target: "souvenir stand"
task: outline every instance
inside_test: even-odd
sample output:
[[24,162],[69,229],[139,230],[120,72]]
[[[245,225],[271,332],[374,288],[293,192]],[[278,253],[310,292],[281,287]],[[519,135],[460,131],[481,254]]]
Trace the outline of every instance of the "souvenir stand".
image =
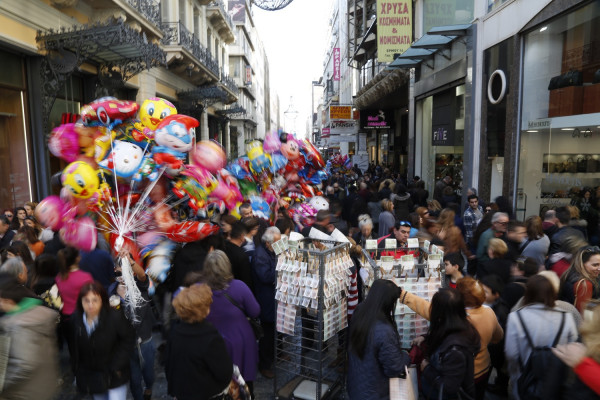
[[[363,251],[363,256],[361,260],[361,277],[363,281],[363,290],[367,292],[375,279],[387,279],[392,280],[402,289],[419,296],[429,301],[439,288],[446,286],[445,272],[443,265],[443,253],[434,245],[430,245],[427,240],[420,245],[417,239],[409,239],[408,247],[396,247],[396,239],[386,239],[385,247],[381,249],[371,243],[367,243]],[[428,328],[428,321],[403,304],[399,302],[395,311],[395,319],[401,339],[402,347],[409,349],[414,338],[427,332]]]
[[278,257],[277,271],[276,302],[277,306],[274,391],[276,399],[328,399],[337,398],[344,393],[344,363],[339,361],[345,359],[345,329],[348,325],[347,312],[347,297],[351,268],[353,264],[349,254],[349,243],[344,243],[311,239],[303,239],[298,242],[287,242]]

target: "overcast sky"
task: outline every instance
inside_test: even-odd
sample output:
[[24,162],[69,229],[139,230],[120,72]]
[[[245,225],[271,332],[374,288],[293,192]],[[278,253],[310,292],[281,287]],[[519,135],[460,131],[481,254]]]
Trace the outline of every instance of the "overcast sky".
[[[286,111],[290,104],[290,96],[293,96],[293,108],[297,110],[299,114],[295,122],[295,128],[300,138],[305,134],[307,121],[310,117],[311,99],[311,83],[323,75],[323,64],[325,51],[328,44],[327,39],[328,24],[333,0],[295,0],[283,10],[275,11],[265,11],[253,6],[255,24],[265,48],[269,60],[272,90],[279,94],[281,112]],[[288,119],[285,123],[288,131],[292,130],[293,122]],[[284,125],[284,119],[282,114],[281,124]]]

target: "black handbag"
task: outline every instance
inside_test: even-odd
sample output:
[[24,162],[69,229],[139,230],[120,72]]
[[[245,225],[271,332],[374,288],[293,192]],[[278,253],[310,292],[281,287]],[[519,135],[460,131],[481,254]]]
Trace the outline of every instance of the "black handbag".
[[252,318],[248,316],[243,308],[231,297],[223,290],[223,295],[236,307],[242,311],[249,323],[254,333],[256,340],[261,339],[264,335],[264,331],[259,319],[257,318]]
[[592,83],[595,84],[596,84],[600,83],[600,69],[599,69],[595,72]]
[[583,86],[583,76],[581,71],[569,70],[569,71],[561,75],[559,83],[559,87],[561,88],[575,86]]
[[559,88],[559,84],[561,79],[561,75],[557,75],[559,76],[552,77],[550,81],[548,86],[548,90],[554,90]]

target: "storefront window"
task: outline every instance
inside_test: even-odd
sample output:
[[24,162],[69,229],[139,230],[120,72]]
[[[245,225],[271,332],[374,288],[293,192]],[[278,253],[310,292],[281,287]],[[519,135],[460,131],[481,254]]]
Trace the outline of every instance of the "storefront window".
[[423,22],[424,26],[423,33],[425,33],[434,27],[439,26],[470,23],[473,19],[473,0],[425,0],[423,11]]
[[511,0],[488,0],[488,12],[494,11],[494,10],[498,8],[503,4]]
[[418,104],[421,116],[422,148],[421,177],[426,183],[428,188],[432,190],[436,181],[448,175],[452,177],[452,185],[457,195],[461,195],[462,191],[463,167],[465,104],[465,86],[461,85],[447,91],[426,98]]
[[25,122],[25,108],[26,101],[24,91],[0,88],[0,172],[0,205],[4,208],[12,208],[22,205],[33,198],[32,189],[33,185],[32,178],[33,172],[30,168],[30,159],[28,150],[30,146],[30,140]]
[[600,43],[600,4],[595,2],[539,27],[525,36],[519,174],[517,200],[518,218],[536,214],[542,215],[547,210],[561,205],[578,204],[588,188],[592,190],[592,203],[598,198],[595,188],[600,185]]

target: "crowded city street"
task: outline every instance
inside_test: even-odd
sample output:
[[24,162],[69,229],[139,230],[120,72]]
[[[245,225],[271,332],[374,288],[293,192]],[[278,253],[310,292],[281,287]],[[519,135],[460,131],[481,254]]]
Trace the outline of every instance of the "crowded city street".
[[0,11],[0,400],[531,400],[600,399],[600,0],[1,0]]

